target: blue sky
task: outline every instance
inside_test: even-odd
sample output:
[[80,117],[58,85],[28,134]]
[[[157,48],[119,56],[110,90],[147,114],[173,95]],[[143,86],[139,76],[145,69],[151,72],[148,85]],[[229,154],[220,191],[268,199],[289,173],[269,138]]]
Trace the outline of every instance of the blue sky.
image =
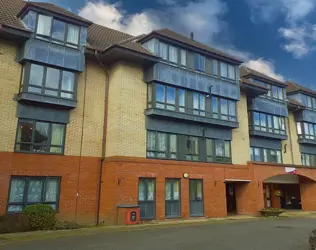
[[295,81],[315,90],[316,90],[315,68],[316,62],[316,0],[123,0],[119,1],[111,0],[92,1],[86,0],[50,0],[50,2],[57,4],[83,16],[97,23],[135,35],[149,32],[154,29],[169,28],[186,35],[193,31],[195,35],[195,39],[230,53],[244,60],[246,65],[278,79]]

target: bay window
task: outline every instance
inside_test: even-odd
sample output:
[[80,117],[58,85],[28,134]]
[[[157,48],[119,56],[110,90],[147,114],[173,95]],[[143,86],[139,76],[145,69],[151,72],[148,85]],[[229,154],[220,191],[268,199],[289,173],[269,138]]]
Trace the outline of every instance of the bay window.
[[281,150],[271,149],[254,147],[250,147],[250,149],[251,161],[262,162],[281,163],[282,163],[282,155]]
[[29,205],[38,204],[46,204],[52,206],[56,210],[58,210],[59,195],[60,185],[60,177],[46,177],[34,176],[30,177],[22,176],[12,176],[11,178],[7,209],[7,213],[13,213],[22,212],[25,206]]
[[285,122],[285,118],[283,117],[276,116],[258,112],[249,112],[250,127],[255,130],[260,131],[278,134],[285,135],[286,133]]
[[303,139],[316,140],[316,124],[304,122],[297,122],[297,134],[298,132],[299,139]]
[[223,162],[227,163],[231,162],[231,142],[229,141],[219,140],[206,138],[206,146],[207,162]]
[[213,118],[223,120],[236,122],[237,121],[236,106],[236,101],[230,100],[223,98],[212,96],[212,116]]
[[38,18],[36,32],[36,38],[43,39],[51,41],[51,42],[71,47],[76,48],[78,47],[79,41],[80,31],[80,27],[75,25],[66,23],[53,17],[45,15],[38,14]]
[[173,159],[177,159],[177,135],[173,134],[164,133],[162,132],[148,131],[147,134],[147,157],[150,158],[158,158]]
[[286,100],[286,89],[278,86],[267,83],[254,79],[253,81],[261,86],[268,88],[268,93],[263,95],[264,96],[268,98],[273,99],[284,101]]
[[65,124],[61,124],[48,122],[31,120],[27,119],[19,119],[18,124],[16,140],[15,147],[15,151],[20,152],[50,153],[55,154],[62,154],[64,151],[64,142],[66,126]]
[[75,87],[77,79],[75,73],[73,72],[50,67],[36,64],[29,64],[29,63],[24,66],[23,73],[24,71],[23,77],[24,77],[22,86],[21,87],[24,91],[37,94],[51,96],[53,97],[71,99],[71,100],[75,99]]

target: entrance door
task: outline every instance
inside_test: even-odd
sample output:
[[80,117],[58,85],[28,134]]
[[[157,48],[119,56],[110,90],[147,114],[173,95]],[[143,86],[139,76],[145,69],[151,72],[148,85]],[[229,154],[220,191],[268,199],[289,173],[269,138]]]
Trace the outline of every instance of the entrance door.
[[181,216],[181,210],[180,191],[180,180],[176,179],[166,179],[165,188],[165,214],[166,218],[176,218]]
[[190,198],[190,216],[194,217],[195,216],[204,216],[204,209],[203,190],[203,180],[189,180]]
[[226,183],[226,193],[227,209],[227,213],[236,213],[236,199],[235,188],[235,184],[233,183]]

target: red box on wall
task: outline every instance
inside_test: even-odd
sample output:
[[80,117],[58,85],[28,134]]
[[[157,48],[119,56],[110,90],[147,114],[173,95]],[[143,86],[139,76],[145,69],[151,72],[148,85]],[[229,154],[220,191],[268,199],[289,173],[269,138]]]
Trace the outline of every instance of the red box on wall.
[[140,208],[138,205],[130,204],[119,204],[121,205],[117,205],[118,211],[118,225],[132,225],[139,224],[140,222]]

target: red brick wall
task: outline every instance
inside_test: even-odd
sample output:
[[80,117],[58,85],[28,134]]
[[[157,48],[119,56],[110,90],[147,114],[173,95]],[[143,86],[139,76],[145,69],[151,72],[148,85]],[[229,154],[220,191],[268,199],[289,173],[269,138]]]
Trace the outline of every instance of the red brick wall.
[[32,176],[61,176],[61,185],[58,218],[62,220],[75,220],[77,217],[77,221],[83,223],[95,223],[97,199],[98,181],[99,158],[95,157],[82,157],[81,159],[79,180],[78,203],[77,200],[77,189],[80,157],[74,156],[64,156],[46,155],[0,152],[0,214],[4,214],[6,211],[10,178],[11,175]]

